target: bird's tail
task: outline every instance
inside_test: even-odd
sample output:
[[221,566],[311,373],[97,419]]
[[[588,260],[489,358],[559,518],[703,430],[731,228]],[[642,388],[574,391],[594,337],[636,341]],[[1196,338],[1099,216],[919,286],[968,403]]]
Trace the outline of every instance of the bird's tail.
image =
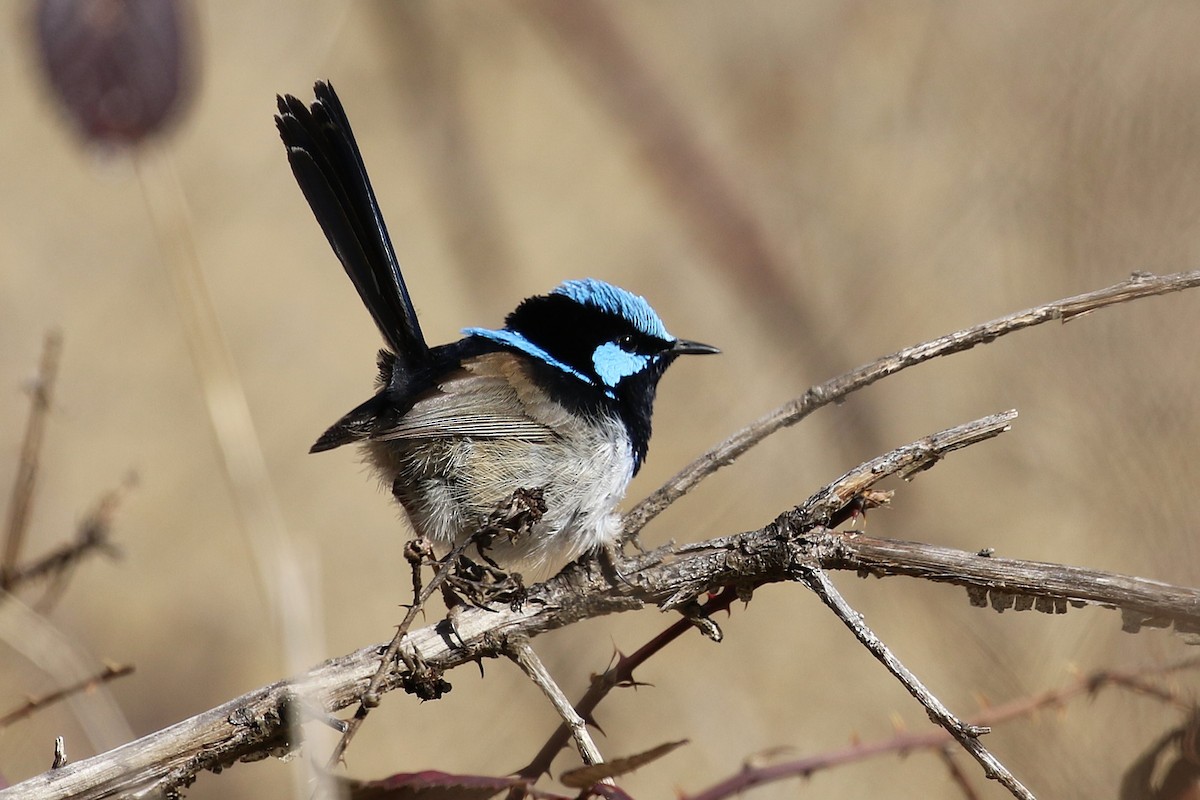
[[346,113],[330,83],[318,82],[314,86],[315,100],[309,107],[292,95],[278,96],[275,121],[297,181],[326,236],[396,359],[398,367],[407,372],[419,369],[428,363],[429,353],[393,247]]

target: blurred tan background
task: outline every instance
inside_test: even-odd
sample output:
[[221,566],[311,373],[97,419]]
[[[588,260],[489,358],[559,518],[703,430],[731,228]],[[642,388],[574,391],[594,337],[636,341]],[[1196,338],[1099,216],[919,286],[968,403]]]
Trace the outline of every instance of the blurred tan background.
[[[496,325],[517,301],[569,277],[598,276],[647,295],[674,333],[721,345],[724,356],[680,363],[662,383],[649,461],[630,491],[639,498],[716,440],[818,381],[905,345],[1040,302],[1111,284],[1138,270],[1165,272],[1200,267],[1200,5],[1181,3],[606,3],[581,25],[554,6],[519,3],[206,3],[195,11],[195,95],[172,131],[141,153],[146,194],[127,155],[87,148],[64,122],[40,75],[24,2],[0,8],[0,483],[7,503],[44,331],[58,326],[66,340],[27,551],[33,556],[68,538],[88,507],[132,470],[141,482],[119,510],[114,533],[123,557],[84,564],[48,620],[89,657],[136,664],[137,673],[110,686],[134,736],[146,734],[321,660],[389,637],[408,595],[400,516],[350,450],[306,456],[317,434],[371,392],[377,334],[295,186],[270,118],[277,91],[310,98],[313,79],[331,78],[348,108],[430,341],[448,341],[466,324]],[[755,529],[858,461],[936,430],[1013,406],[1021,414],[1012,432],[925,472],[868,522],[872,534],[1125,572],[1190,586],[1198,583],[1198,294],[1185,292],[1034,330],[892,378],[776,437],[659,518],[643,536],[648,545]],[[769,586],[724,622],[724,644],[688,636],[638,675],[654,686],[616,693],[600,709],[605,754],[628,754],[686,736],[693,743],[623,782],[639,798],[699,790],[772,747],[796,757],[929,724],[920,710],[814,598],[795,586]],[[834,576],[868,621],[956,712],[1065,684],[1080,670],[1155,664],[1190,652],[1169,632],[1121,633],[1118,613],[1089,608],[1058,617],[970,609],[962,589]],[[190,235],[237,365],[313,614],[286,638],[266,602],[225,478],[152,219],[159,216]],[[508,662],[449,674],[455,690],[436,704],[390,694],[349,750],[349,774],[365,778],[421,769],[504,773],[524,765],[557,722],[547,703]],[[997,729],[987,743],[1041,797],[1111,797],[1128,763],[1176,721],[1171,710],[1144,697],[1113,693]],[[961,797],[936,755],[881,759],[754,791],[751,797]],[[577,696],[616,648],[630,652],[671,620],[650,611],[589,622],[535,642],[569,696]],[[91,739],[76,720],[87,698],[0,731],[0,773],[11,782],[49,767],[53,735],[65,733],[73,760],[122,742]],[[285,797],[294,791],[289,767],[272,760],[201,777],[191,798]],[[0,646],[5,709],[56,683],[11,640]],[[191,215],[181,222],[159,203],[176,171]],[[654,142],[671,123],[683,124],[692,144]],[[1004,796],[957,755],[982,797]],[[714,214],[749,238],[725,240],[704,215]],[[700,157],[704,168],[671,172],[681,153]],[[578,763],[565,753],[554,773]]]

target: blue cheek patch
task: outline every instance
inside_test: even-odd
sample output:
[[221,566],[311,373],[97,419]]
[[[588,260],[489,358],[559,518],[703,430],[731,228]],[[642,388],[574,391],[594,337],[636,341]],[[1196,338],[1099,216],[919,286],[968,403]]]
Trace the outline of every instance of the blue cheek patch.
[[478,337],[510,347],[532,357],[565,373],[569,374],[590,385],[595,385],[594,380],[571,366],[554,357],[542,348],[527,339],[520,333],[506,329],[496,330],[477,328],[468,328],[461,330],[464,335]]
[[627,352],[612,341],[595,348],[592,358],[595,373],[607,387],[615,387],[624,379],[641,371],[647,366],[651,356]]

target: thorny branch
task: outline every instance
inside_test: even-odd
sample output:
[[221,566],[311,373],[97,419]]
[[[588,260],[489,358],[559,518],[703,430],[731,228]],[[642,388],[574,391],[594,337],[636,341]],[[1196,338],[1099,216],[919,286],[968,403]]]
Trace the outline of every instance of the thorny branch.
[[413,622],[434,592],[452,579],[460,558],[469,547],[490,544],[490,538],[506,535],[513,536],[522,535],[543,511],[540,494],[520,490],[495,511],[485,528],[460,543],[439,563],[432,579],[423,588],[419,588],[422,549],[418,547],[414,554],[415,560],[413,568],[414,600],[389,644],[383,649],[376,672],[364,691],[354,716],[348,721],[328,760],[328,768],[332,769],[340,762],[347,748],[371,709],[378,705],[380,689],[398,656],[405,662],[411,680],[420,684],[409,683],[406,689],[427,699],[436,699],[441,693],[441,678],[437,670],[427,670],[419,656],[402,650],[404,640]]
[[912,346],[878,359],[811,388],[800,397],[786,403],[749,424],[695,460],[632,509],[626,517],[625,538],[632,541],[647,523],[711,474],[728,465],[774,432],[797,423],[821,407],[841,400],[850,394],[894,373],[935,358],[964,351],[1014,332],[1055,320],[1066,322],[1111,305],[1200,286],[1200,270],[1160,276],[1138,272],[1125,281],[1106,288],[1030,308]]
[[[634,671],[672,642],[694,627],[690,618],[682,617],[630,655],[617,654],[615,661],[603,674],[593,676],[591,684],[581,700],[574,707],[575,713],[589,722],[593,722],[593,713],[603,699],[616,687],[636,685],[633,676]],[[520,777],[533,780],[548,772],[554,759],[572,736],[572,730],[565,723],[560,725],[543,746],[531,762],[516,773]],[[711,598],[702,607],[700,611],[706,617],[727,609],[739,597],[736,588],[729,587]],[[517,796],[510,793],[510,800]]]
[[[1200,630],[1200,590],[1099,573],[906,544],[894,553],[884,553],[886,541],[837,534],[823,527],[883,477],[927,469],[950,451],[1001,433],[1015,414],[1009,412],[946,431],[880,457],[845,475],[805,503],[758,530],[643,554],[622,562],[619,581],[593,558],[572,565],[550,580],[531,588],[521,607],[468,607],[455,617],[451,636],[443,623],[413,631],[402,640],[405,668],[381,667],[376,645],[329,661],[303,675],[271,685],[110,752],[51,771],[0,792],[0,798],[98,798],[132,790],[169,792],[191,783],[200,771],[218,769],[237,761],[284,753],[297,745],[288,728],[289,710],[297,704],[333,712],[411,681],[415,667],[442,671],[484,658],[505,655],[504,642],[537,635],[587,618],[654,605],[662,609],[694,608],[697,598],[724,588],[746,597],[756,586],[817,575],[822,570],[852,568],[862,573],[921,575],[968,586],[973,603],[990,596],[995,607],[1063,611],[1068,604],[1091,602],[1124,610],[1127,630],[1152,621],[1189,631]],[[636,507],[626,520],[630,538],[669,504],[774,431],[799,421],[817,408],[895,372],[937,356],[965,350],[1011,332],[1056,318],[1065,321],[1111,304],[1200,285],[1200,270],[1161,277],[1139,274],[1114,287],[1037,307],[904,350],[821,385],[749,426],[705,455]],[[963,575],[952,571],[926,572],[925,560],[970,566]],[[950,726],[970,738],[973,728]]]
[[[724,585],[748,590],[772,582],[795,581],[800,569],[837,568],[858,538],[831,532],[815,517],[828,511],[826,498],[843,496],[847,486],[870,487],[875,481],[922,464],[930,464],[964,443],[1005,431],[1010,415],[997,415],[949,430],[880,457],[852,471],[807,504],[809,519],[800,508],[784,514],[761,529],[639,555],[622,563],[620,580],[593,560],[576,563],[547,582],[530,587],[528,600],[520,607],[464,607],[456,617],[453,638],[442,623],[409,632],[403,649],[431,669],[443,671],[483,658],[503,655],[503,641],[514,635],[535,636],[588,618],[646,607],[677,608]],[[301,676],[267,686],[190,719],[112,751],[33,778],[0,793],[0,799],[100,798],[124,791],[174,788],[189,784],[200,771],[291,749],[296,744],[288,735],[289,710],[299,701],[331,713],[358,702],[379,666],[379,647],[374,645],[325,663]],[[1177,589],[1180,596],[1191,592],[1191,607],[1177,622],[1200,625],[1200,590]],[[403,668],[389,670],[378,689],[388,691],[401,687],[411,675]],[[1150,603],[1138,609],[1157,616],[1171,617],[1175,612]],[[1072,598],[1085,591],[1103,595],[1104,585],[1072,589]]]
[[[618,653],[610,667],[602,674],[593,676],[589,687],[582,698],[574,707],[575,713],[594,725],[593,713],[605,697],[616,687],[638,685],[633,676],[635,671],[681,636],[696,627],[699,619],[711,621],[716,614],[727,611],[737,599],[747,599],[743,588],[732,585],[712,595],[702,604],[696,603],[690,611],[629,655]],[[571,730],[563,723],[555,731],[530,762],[516,773],[518,777],[534,780],[549,772],[553,760],[571,737]],[[836,527],[858,516],[862,509],[858,502],[851,502],[831,516],[824,526],[829,528]],[[509,800],[515,800],[520,796],[510,791]]]

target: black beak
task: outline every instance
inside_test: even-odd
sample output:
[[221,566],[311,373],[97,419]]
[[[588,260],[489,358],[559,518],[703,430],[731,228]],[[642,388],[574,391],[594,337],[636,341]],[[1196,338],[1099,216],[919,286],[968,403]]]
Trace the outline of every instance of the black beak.
[[669,351],[672,355],[695,354],[716,354],[721,353],[719,349],[713,346],[706,344],[688,340],[676,339]]

